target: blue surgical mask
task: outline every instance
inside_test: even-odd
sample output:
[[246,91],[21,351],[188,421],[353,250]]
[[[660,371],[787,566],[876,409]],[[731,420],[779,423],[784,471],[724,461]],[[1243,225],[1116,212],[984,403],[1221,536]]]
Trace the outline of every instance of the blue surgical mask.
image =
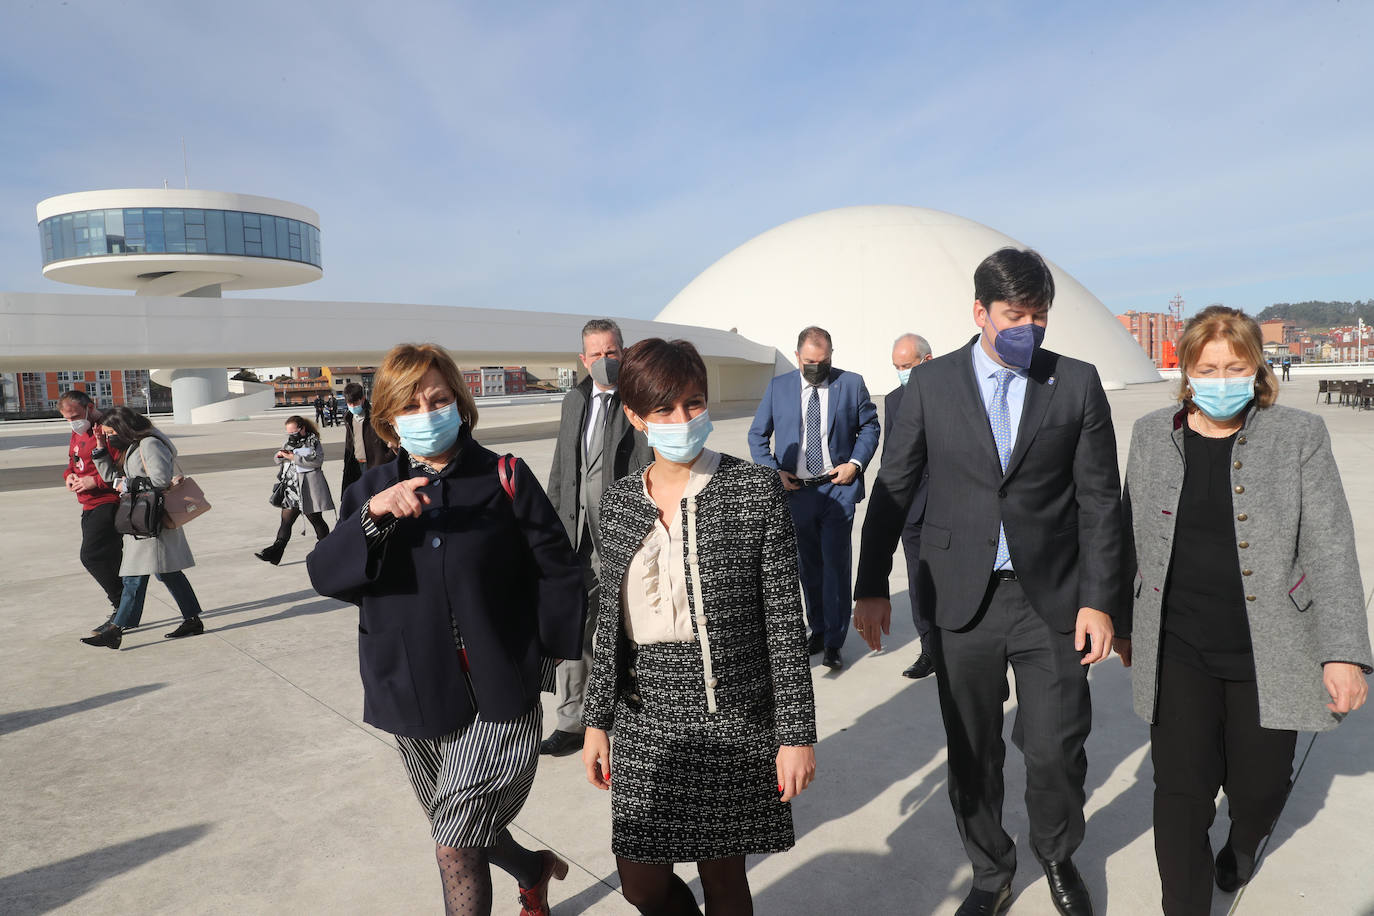
[[1006,365],[1016,368],[1028,369],[1035,353],[1043,341],[1045,330],[1043,326],[1033,323],[1014,326],[999,332],[989,317],[988,323],[992,328],[995,335],[993,342],[994,349]]
[[684,423],[646,423],[646,438],[649,445],[665,460],[680,464],[691,463],[701,451],[714,427],[706,410]]
[[899,385],[903,387],[907,385],[912,369],[910,368],[897,370],[897,376],[899,380]]
[[1204,379],[1189,378],[1189,385],[1193,391],[1191,399],[1194,405],[1209,418],[1216,421],[1227,421],[1240,413],[1254,397],[1255,374],[1243,377]]
[[348,409],[354,416],[361,417],[364,415],[365,409],[364,405],[349,405]]
[[455,402],[444,407],[430,412],[396,416],[393,421],[401,445],[408,453],[423,457],[433,457],[445,454],[455,443],[463,424]]

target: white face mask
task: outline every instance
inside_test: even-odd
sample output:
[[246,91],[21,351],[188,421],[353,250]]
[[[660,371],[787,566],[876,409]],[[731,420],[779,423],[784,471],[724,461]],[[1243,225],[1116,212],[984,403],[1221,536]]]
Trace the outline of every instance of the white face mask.
[[69,421],[72,431],[79,435],[86,433],[90,428],[90,423],[88,419],[82,419]]

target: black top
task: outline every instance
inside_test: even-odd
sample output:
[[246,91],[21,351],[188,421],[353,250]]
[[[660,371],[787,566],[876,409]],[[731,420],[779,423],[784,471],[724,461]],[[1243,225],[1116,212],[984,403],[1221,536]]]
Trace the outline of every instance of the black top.
[[1254,680],[1254,661],[1236,544],[1231,489],[1231,454],[1236,435],[1224,438],[1210,438],[1184,427],[1185,473],[1179,502],[1171,563],[1163,601],[1164,609],[1162,655],[1203,670],[1212,676],[1230,680]]

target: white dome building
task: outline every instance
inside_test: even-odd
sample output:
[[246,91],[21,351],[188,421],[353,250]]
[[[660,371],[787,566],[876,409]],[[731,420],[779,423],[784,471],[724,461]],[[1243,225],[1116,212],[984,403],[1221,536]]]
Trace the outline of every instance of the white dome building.
[[[972,318],[974,268],[988,255],[1005,246],[1027,247],[994,229],[950,213],[910,206],[858,206],[822,212],[793,220],[753,238],[713,264],[688,285],[656,317],[661,321],[735,330],[746,338],[773,346],[793,362],[798,331],[811,324],[826,328],[835,340],[835,366],[863,374],[872,395],[878,397],[897,385],[890,358],[893,339],[908,331],[924,336],[938,356],[966,343],[978,330]],[[1051,261],[1057,290],[1044,346],[1096,365],[1106,388],[1161,380],[1152,362],[1101,301]]]

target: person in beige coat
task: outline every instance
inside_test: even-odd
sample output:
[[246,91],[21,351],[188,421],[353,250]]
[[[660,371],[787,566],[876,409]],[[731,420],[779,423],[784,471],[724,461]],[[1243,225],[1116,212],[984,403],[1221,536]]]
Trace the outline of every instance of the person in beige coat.
[[[1133,672],[1134,709],[1150,723],[1155,785],[1154,836],[1166,915],[1210,913],[1212,885],[1231,893],[1251,879],[1261,841],[1271,830],[1287,797],[1297,731],[1328,731],[1365,702],[1372,659],[1352,521],[1324,422],[1313,414],[1277,405],[1278,383],[1262,356],[1261,328],[1244,312],[1212,305],[1188,321],[1177,348],[1183,375],[1177,403],[1146,415],[1133,428],[1123,501],[1127,545],[1122,606],[1132,612],[1113,645]],[[1208,838],[1217,790],[1226,788],[1231,824],[1228,841],[1214,858]]]
[[[123,632],[140,625],[149,576],[153,575],[169,589],[183,617],[182,623],[164,637],[175,638],[202,634],[204,630],[198,599],[183,570],[194,566],[195,561],[182,528],[163,528],[157,537],[145,538],[125,534],[120,574],[123,582],[122,598],[115,616],[82,640],[85,644],[119,649]],[[164,490],[170,486],[174,474],[176,450],[170,439],[154,427],[148,418],[126,407],[119,406],[106,411],[97,429],[97,445],[92,457],[102,478],[115,483],[116,489],[125,490],[129,479],[146,478],[153,488]]]

